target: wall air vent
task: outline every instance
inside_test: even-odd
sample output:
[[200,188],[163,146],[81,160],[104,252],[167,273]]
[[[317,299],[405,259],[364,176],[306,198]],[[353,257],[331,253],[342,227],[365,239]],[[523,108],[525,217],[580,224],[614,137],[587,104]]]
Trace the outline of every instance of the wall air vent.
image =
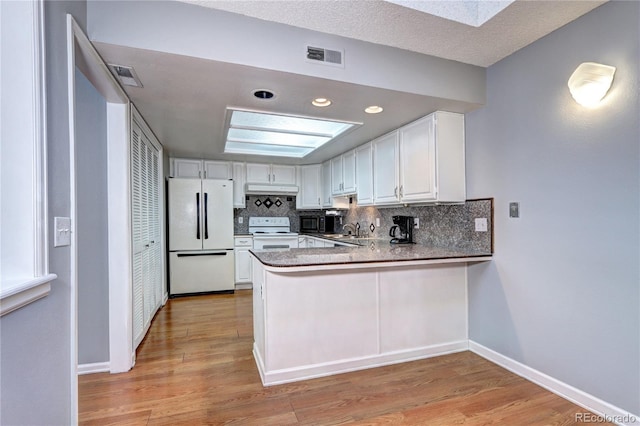
[[344,50],[329,49],[320,47],[316,47],[307,45],[306,48],[306,58],[307,62],[320,63],[333,66],[344,67]]
[[137,87],[143,87],[133,67],[113,64],[107,64],[114,74],[123,85]]

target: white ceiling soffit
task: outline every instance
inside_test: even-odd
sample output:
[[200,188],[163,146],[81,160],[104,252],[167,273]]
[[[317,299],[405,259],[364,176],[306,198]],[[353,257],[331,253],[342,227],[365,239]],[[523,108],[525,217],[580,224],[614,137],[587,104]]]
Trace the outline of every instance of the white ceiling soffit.
[[[518,0],[504,7],[504,1],[488,1],[473,8],[474,1],[402,1],[392,2],[381,0],[230,0],[182,0],[184,2],[240,14],[260,19],[393,47],[479,66],[487,67],[504,58],[604,3],[606,0],[540,1],[534,0]],[[483,22],[480,26],[457,22],[457,20]],[[470,8],[465,19],[463,11]],[[420,8],[420,12],[405,4]]]

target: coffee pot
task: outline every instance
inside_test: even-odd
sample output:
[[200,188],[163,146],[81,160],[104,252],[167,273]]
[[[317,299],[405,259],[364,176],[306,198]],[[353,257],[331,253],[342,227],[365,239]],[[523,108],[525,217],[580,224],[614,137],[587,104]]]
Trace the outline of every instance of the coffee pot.
[[390,242],[392,244],[414,244],[413,238],[414,218],[410,216],[399,216],[393,216],[392,218],[394,225],[390,228],[389,235],[392,238]]

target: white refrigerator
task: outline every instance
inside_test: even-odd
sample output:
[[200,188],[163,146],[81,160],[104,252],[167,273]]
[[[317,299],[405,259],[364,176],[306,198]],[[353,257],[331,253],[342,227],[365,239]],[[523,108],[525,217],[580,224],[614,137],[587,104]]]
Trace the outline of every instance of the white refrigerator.
[[169,295],[181,295],[234,290],[234,264],[233,197],[233,180],[206,180],[182,178],[169,178],[168,182],[169,256]]

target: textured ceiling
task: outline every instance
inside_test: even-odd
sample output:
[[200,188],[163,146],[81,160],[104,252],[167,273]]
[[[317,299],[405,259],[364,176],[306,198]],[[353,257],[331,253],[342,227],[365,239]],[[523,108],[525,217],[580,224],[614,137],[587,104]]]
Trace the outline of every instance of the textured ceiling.
[[[606,1],[557,1],[517,0],[478,28],[380,0],[257,0],[235,1],[183,0],[186,2],[280,23],[412,51],[484,67],[489,66],[604,3]],[[470,1],[424,1],[419,3],[445,4],[450,8]]]
[[[472,101],[461,101],[404,89],[391,90],[365,83],[370,75],[363,75],[362,81],[349,82],[311,76],[300,72],[265,69],[257,65],[206,59],[184,53],[137,47],[128,33],[119,30],[132,19],[132,7],[141,3],[151,15],[169,3],[141,2],[94,2],[89,6],[102,7],[99,17],[123,18],[106,21],[101,29],[94,21],[93,32],[127,36],[110,42],[95,36],[92,41],[106,62],[134,66],[145,88],[124,87],[127,93],[155,132],[170,155],[198,158],[306,164],[321,162],[433,111],[444,110],[464,113],[482,106]],[[281,33],[288,34],[286,25],[337,35],[376,44],[447,59],[478,66],[487,67],[604,3],[600,1],[515,1],[478,28],[384,1],[372,0],[264,0],[212,1],[190,0],[183,2],[223,10],[220,15],[248,15],[244,22],[258,19],[283,24]],[[226,110],[228,106],[360,122],[362,127],[300,160],[224,154]],[[170,40],[181,48],[191,41],[208,46],[201,25],[210,25],[206,19],[198,20],[190,16],[193,29],[184,40],[160,25],[150,38],[154,40]],[[249,89],[267,88],[277,93],[276,99],[267,102],[255,100]],[[313,109],[308,101],[320,95],[335,101],[331,108]],[[386,112],[373,116],[362,113],[364,106],[383,103]],[[250,41],[261,36],[259,32],[246,34],[248,25],[238,29],[245,32],[239,37],[230,36],[229,44],[243,38]],[[422,62],[408,61],[414,69],[420,69]],[[459,2],[434,2],[449,7]],[[388,81],[393,79],[394,66],[390,66]],[[181,16],[172,16],[175,24],[181,23]],[[390,49],[381,49],[389,56]],[[428,71],[419,73],[423,79]]]

